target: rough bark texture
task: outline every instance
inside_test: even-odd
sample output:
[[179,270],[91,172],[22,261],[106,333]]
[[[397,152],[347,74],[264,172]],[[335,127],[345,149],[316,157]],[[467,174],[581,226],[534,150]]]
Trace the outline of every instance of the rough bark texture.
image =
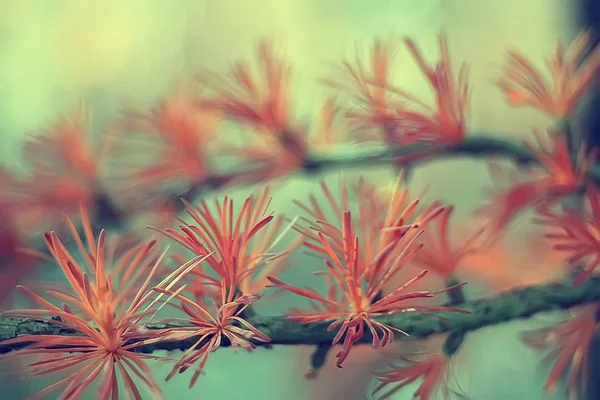
[[[537,313],[568,308],[600,300],[600,276],[594,276],[578,287],[573,287],[570,282],[551,283],[507,291],[492,297],[481,299],[458,306],[471,312],[470,314],[452,313],[444,313],[444,319],[415,313],[407,313],[377,318],[382,322],[400,329],[416,338],[424,338],[433,334],[455,331],[467,332],[517,319],[528,318]],[[325,345],[331,343],[336,332],[326,332],[329,322],[306,324],[291,322],[287,318],[279,316],[274,317],[255,315],[247,319],[273,340],[266,345]],[[0,318],[0,353],[6,353],[16,347],[3,346],[1,342],[21,335],[73,335],[74,333],[48,321],[11,318]],[[157,343],[139,348],[139,351],[151,353],[158,350],[184,350],[197,340],[193,338],[185,341]],[[365,344],[371,341],[371,337],[367,333],[360,341]],[[159,329],[169,325],[154,324],[147,327],[151,329]],[[266,344],[255,343],[260,347]]]

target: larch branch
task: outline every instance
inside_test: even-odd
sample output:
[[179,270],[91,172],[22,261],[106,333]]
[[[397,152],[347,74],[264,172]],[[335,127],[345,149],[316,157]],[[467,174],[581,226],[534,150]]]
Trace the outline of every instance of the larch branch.
[[[459,142],[440,145],[419,143],[410,145],[391,148],[362,150],[350,155],[334,154],[312,155],[305,159],[304,166],[297,172],[313,174],[329,170],[338,170],[356,168],[365,168],[389,165],[413,167],[426,163],[446,159],[464,157],[476,158],[493,157],[499,157],[514,161],[517,165],[536,165],[537,161],[528,149],[521,143],[508,140],[473,134]],[[260,176],[262,180],[270,174],[261,174],[261,169],[245,167],[215,174],[190,186],[188,190],[173,196],[174,204],[178,210],[183,206],[179,198],[192,202],[206,190],[221,189],[232,181],[238,185],[246,183],[250,184],[259,183],[245,177]],[[96,221],[109,225],[120,224],[127,214],[117,208],[105,195],[98,194]],[[596,164],[589,172],[590,179],[600,184],[600,164]],[[402,157],[406,157],[406,161],[400,161]]]
[[[459,142],[440,145],[419,143],[411,145],[374,150],[370,149],[359,151],[351,155],[343,155],[329,154],[309,156],[305,161],[304,169],[297,172],[315,173],[327,170],[338,170],[356,168],[363,168],[391,165],[411,167],[430,162],[453,158],[466,157],[474,158],[499,157],[514,161],[517,165],[530,165],[539,163],[532,154],[523,144],[504,139],[498,139],[488,136],[473,135],[465,138]],[[217,182],[227,181],[229,177],[238,177],[240,182],[244,182],[243,176],[256,175],[256,170],[245,168],[214,177],[210,181]],[[596,164],[589,172],[590,179],[600,184],[600,164]],[[192,200],[200,192],[201,182],[195,188],[180,196],[188,200]],[[402,157],[406,157],[406,161],[401,161]]]
[[[529,164],[537,162],[530,151],[522,144],[502,139],[497,139],[490,137],[471,136],[465,138],[459,142],[440,145],[422,143],[379,150],[366,150],[361,154],[350,156],[333,156],[315,157],[310,159],[317,169],[336,168],[347,168],[385,165],[393,163],[401,157],[423,154],[410,162],[411,166],[444,158],[469,157],[474,158],[496,156],[513,160],[519,164]],[[600,179],[600,167],[594,171],[594,176]]]
[[[593,276],[580,286],[573,287],[571,281],[559,282],[513,289],[494,296],[469,302],[458,307],[470,311],[471,314],[445,313],[443,318],[415,313],[405,313],[377,318],[379,321],[404,331],[414,338],[425,338],[431,335],[455,331],[467,332],[514,320],[528,318],[538,313],[569,308],[593,302],[600,301],[600,276]],[[330,344],[336,332],[327,332],[328,322],[305,324],[293,322],[283,316],[267,316],[255,315],[248,318],[249,322],[272,339],[270,343],[256,343],[257,346],[288,345],[323,345]],[[13,318],[0,318],[0,353],[5,353],[18,348],[14,346],[3,346],[2,342],[20,335],[74,335],[75,333],[49,321]],[[139,347],[137,351],[150,353],[160,350],[184,350],[193,345],[197,337],[182,341],[161,342]],[[148,330],[172,327],[178,325],[150,324]],[[372,338],[366,331],[360,343],[369,343]]]

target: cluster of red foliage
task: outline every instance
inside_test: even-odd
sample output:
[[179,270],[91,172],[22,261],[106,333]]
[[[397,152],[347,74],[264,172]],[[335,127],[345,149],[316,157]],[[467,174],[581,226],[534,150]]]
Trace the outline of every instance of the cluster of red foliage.
[[[386,346],[402,331],[378,321],[377,317],[406,312],[426,313],[450,318],[462,308],[432,305],[425,299],[462,289],[455,276],[465,257],[485,249],[520,211],[533,206],[555,249],[568,252],[567,262],[587,265],[575,284],[585,281],[600,262],[600,195],[590,175],[596,154],[572,148],[571,131],[548,129],[548,143],[536,131],[536,142],[526,144],[538,167],[509,178],[480,212],[489,218],[458,244],[449,232],[454,207],[436,202],[423,205],[421,196],[411,197],[401,178],[390,192],[361,180],[350,189],[342,176],[337,199],[326,184],[321,185],[327,208],[311,195],[308,204],[297,202],[304,214],[290,221],[270,213],[269,187],[247,198],[236,212],[232,198],[184,205],[191,222],[181,219],[176,229],[165,228],[175,221],[175,205],[168,200],[174,191],[204,186],[221,187],[234,183],[263,182],[302,170],[314,150],[342,141],[340,134],[351,131],[356,141],[376,140],[392,148],[416,143],[454,144],[466,139],[470,91],[467,68],[463,65],[457,75],[452,69],[447,41],[439,36],[440,61],[430,66],[412,39],[403,41],[436,94],[433,106],[394,85],[391,78],[397,42],[376,40],[368,63],[345,61],[341,73],[325,82],[350,97],[353,105],[341,105],[328,98],[314,127],[301,126],[291,115],[290,67],[276,55],[270,42],[261,42],[258,48],[259,72],[254,75],[246,63],[235,64],[226,76],[206,72],[196,78],[202,90],[180,89],[150,112],[128,111],[94,142],[83,105],[78,107],[50,131],[27,143],[24,151],[31,172],[25,177],[2,172],[0,252],[2,267],[1,300],[44,254],[23,250],[32,234],[50,228],[43,236],[51,257],[66,277],[68,285],[40,283],[17,287],[37,308],[6,311],[4,316],[44,319],[80,335],[24,335],[1,344],[25,347],[2,356],[6,360],[25,355],[38,357],[21,371],[30,377],[64,372],[58,381],[35,394],[36,398],[61,389],[60,399],[78,399],[94,382],[99,382],[98,399],[118,399],[121,381],[130,398],[144,398],[136,379],[157,399],[161,389],[145,361],[157,358],[175,364],[166,379],[192,368],[190,387],[196,383],[211,353],[225,343],[250,350],[271,339],[249,323],[249,309],[272,286],[303,297],[311,301],[311,310],[291,310],[288,318],[305,323],[330,320],[329,330],[338,330],[332,344],[341,343],[336,365],[341,366],[367,328],[376,348]],[[540,72],[520,54],[512,52],[498,86],[511,105],[536,107],[561,122],[568,121],[584,94],[600,74],[600,50],[581,62],[590,40],[589,33],[581,33],[565,53],[559,45],[549,66],[554,83],[549,86]],[[597,304],[583,307],[576,318],[527,338],[535,347],[553,346],[558,358],[546,385],[553,388],[570,367],[574,391],[584,373],[583,358],[594,328]],[[375,374],[380,383],[375,391],[385,397],[421,377],[423,381],[414,396],[428,400],[437,389],[450,396],[448,372],[455,349],[445,348],[421,361],[400,364]],[[110,197],[123,215],[151,213],[156,238],[135,230],[110,241],[104,230],[95,234],[96,218],[87,212],[96,209],[99,196]],[[325,293],[293,286],[280,279],[279,274],[289,266],[288,256],[301,245],[325,262]],[[197,339],[177,361],[135,351],[158,341]],[[253,132],[248,141],[224,140],[216,131],[222,121],[233,121]],[[212,154],[227,154],[248,165],[235,174],[219,172]],[[408,290],[430,270],[449,284],[441,290]],[[583,193],[591,213],[555,207],[566,195]],[[168,305],[180,314],[161,323],[185,323],[162,329],[146,329]],[[165,237],[182,252],[170,256],[155,250]],[[394,278],[409,267],[418,269],[413,278],[398,285]],[[273,250],[292,229],[300,235],[282,250]],[[82,258],[79,262],[60,237],[70,235]],[[393,163],[403,166],[428,151],[395,159]],[[66,215],[66,229],[57,224],[60,215]]]

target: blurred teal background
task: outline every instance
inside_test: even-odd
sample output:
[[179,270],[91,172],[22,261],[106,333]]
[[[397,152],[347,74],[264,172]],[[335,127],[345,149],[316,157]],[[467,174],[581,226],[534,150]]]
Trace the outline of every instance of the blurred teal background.
[[[27,135],[45,128],[80,98],[86,100],[98,124],[114,116],[124,107],[150,105],[166,93],[174,82],[204,67],[218,68],[240,57],[251,57],[255,40],[272,35],[293,66],[295,79],[294,98],[298,113],[309,118],[327,91],[315,82],[328,71],[327,63],[353,56],[356,42],[366,46],[375,35],[412,35],[430,60],[437,60],[436,33],[446,31],[454,64],[466,61],[471,67],[472,101],[470,124],[473,135],[509,135],[513,138],[530,137],[531,126],[546,126],[549,122],[535,111],[507,108],[494,84],[506,50],[515,47],[540,62],[551,54],[554,40],[568,38],[572,31],[568,0],[513,0],[493,1],[467,0],[102,0],[0,0],[0,155],[3,164],[20,169],[19,148]],[[358,349],[341,370],[329,364],[318,381],[305,381],[302,377],[311,349],[278,347],[249,354],[224,349],[213,354],[204,375],[193,390],[187,390],[189,375],[182,375],[163,385],[165,399],[211,399],[360,400],[368,398],[369,372],[381,359],[368,348]],[[455,367],[457,376],[465,392],[474,400],[547,399],[540,388],[547,371],[541,368],[539,355],[522,346],[517,338],[522,329],[540,325],[539,319],[554,319],[550,316],[484,329],[469,336],[466,360]],[[429,164],[417,171],[411,183],[416,191],[427,185],[431,188],[430,196],[457,205],[459,214],[465,216],[481,199],[480,195],[488,180],[484,164],[469,159]],[[305,199],[307,191],[318,191],[317,179],[297,177],[275,186],[273,209],[292,216],[297,210],[290,202],[294,198]],[[405,88],[430,99],[427,86],[405,51],[399,52],[396,82]],[[282,277],[301,286],[314,282],[307,272],[321,267],[302,255],[294,255],[292,268]],[[42,383],[36,381],[18,386],[4,379],[1,398],[18,399]],[[277,314],[297,303],[287,296],[284,302],[262,304],[261,312]],[[367,175],[383,180],[393,177],[392,170],[368,170]],[[411,399],[414,389],[400,392],[396,399]],[[251,188],[229,192],[241,200]],[[156,365],[157,376],[166,375],[169,367]],[[335,184],[336,173],[321,177]],[[551,398],[564,399],[560,393]]]

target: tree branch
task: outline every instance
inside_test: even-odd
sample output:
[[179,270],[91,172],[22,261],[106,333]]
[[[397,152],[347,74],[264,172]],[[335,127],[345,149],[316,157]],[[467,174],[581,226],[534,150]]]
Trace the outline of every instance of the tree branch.
[[[434,161],[451,158],[466,157],[476,158],[493,157],[500,157],[512,160],[519,165],[526,165],[539,164],[533,155],[523,144],[507,140],[475,135],[456,143],[437,145],[426,143],[419,143],[412,145],[391,148],[362,150],[351,155],[337,155],[333,153],[321,155],[317,154],[311,155],[305,159],[304,166],[298,173],[314,174],[329,170],[376,167],[393,164],[404,167],[412,167]],[[191,202],[201,193],[203,188],[217,189],[228,185],[230,181],[237,182],[257,183],[243,178],[246,177],[270,175],[260,173],[261,169],[254,169],[245,167],[222,174],[217,174],[206,182],[199,182],[185,193],[173,197],[183,198]],[[595,164],[589,172],[589,178],[600,185],[600,164]],[[403,156],[406,160],[402,161]]]
[[[315,154],[306,158],[302,169],[297,172],[313,174],[329,170],[374,167],[393,164],[404,167],[414,167],[418,165],[447,158],[465,157],[478,158],[494,156],[506,158],[514,161],[519,165],[526,165],[537,164],[537,160],[523,144],[503,139],[473,135],[457,143],[438,145],[427,143],[419,143],[412,145],[374,150],[370,149],[358,152],[352,155],[336,155],[335,153],[322,155]],[[213,175],[201,181],[192,184],[186,192],[173,195],[174,204],[177,210],[181,210],[182,202],[178,199],[184,199],[191,203],[206,190],[224,188],[233,182],[239,186],[244,183],[250,184],[257,183],[250,178],[260,176],[262,181],[268,174],[263,174],[261,168],[251,168],[245,167]],[[97,197],[94,222],[103,224],[104,228],[122,224],[129,214],[112,203],[107,195],[98,192]],[[589,172],[589,178],[600,185],[600,164],[596,164]],[[402,156],[407,160],[401,161]]]
[[[600,276],[593,276],[580,286],[573,287],[571,281],[529,286],[504,292],[492,297],[481,299],[457,306],[471,312],[470,314],[444,313],[444,319],[416,313],[407,313],[377,318],[379,321],[404,331],[414,338],[423,338],[436,334],[459,330],[465,332],[474,331],[485,327],[518,319],[528,318],[537,313],[569,308],[593,302],[600,301]],[[289,345],[319,345],[330,344],[336,332],[326,332],[330,321],[310,324],[303,324],[290,321],[285,317],[255,315],[247,319],[258,329],[271,337],[272,341],[267,344],[256,342],[256,346]],[[3,341],[22,335],[74,335],[74,332],[48,321],[12,318],[0,318],[0,353],[5,353],[20,347],[2,345]],[[136,351],[151,353],[160,350],[185,350],[195,343],[198,338],[191,338],[184,341],[161,342],[139,347]],[[150,324],[147,329],[161,329],[180,325]],[[373,337],[366,331],[360,342],[369,343]]]
[[[460,142],[443,145],[436,145],[419,143],[412,145],[380,150],[367,150],[361,154],[350,156],[339,156],[331,155],[309,157],[309,170],[337,169],[346,168],[377,166],[395,163],[398,158],[421,155],[403,164],[412,166],[445,158],[451,158],[465,156],[475,158],[496,156],[510,159],[521,165],[537,164],[537,161],[529,150],[522,144],[502,139],[474,136],[466,138]],[[600,165],[595,165],[590,172],[590,177],[600,183]]]

